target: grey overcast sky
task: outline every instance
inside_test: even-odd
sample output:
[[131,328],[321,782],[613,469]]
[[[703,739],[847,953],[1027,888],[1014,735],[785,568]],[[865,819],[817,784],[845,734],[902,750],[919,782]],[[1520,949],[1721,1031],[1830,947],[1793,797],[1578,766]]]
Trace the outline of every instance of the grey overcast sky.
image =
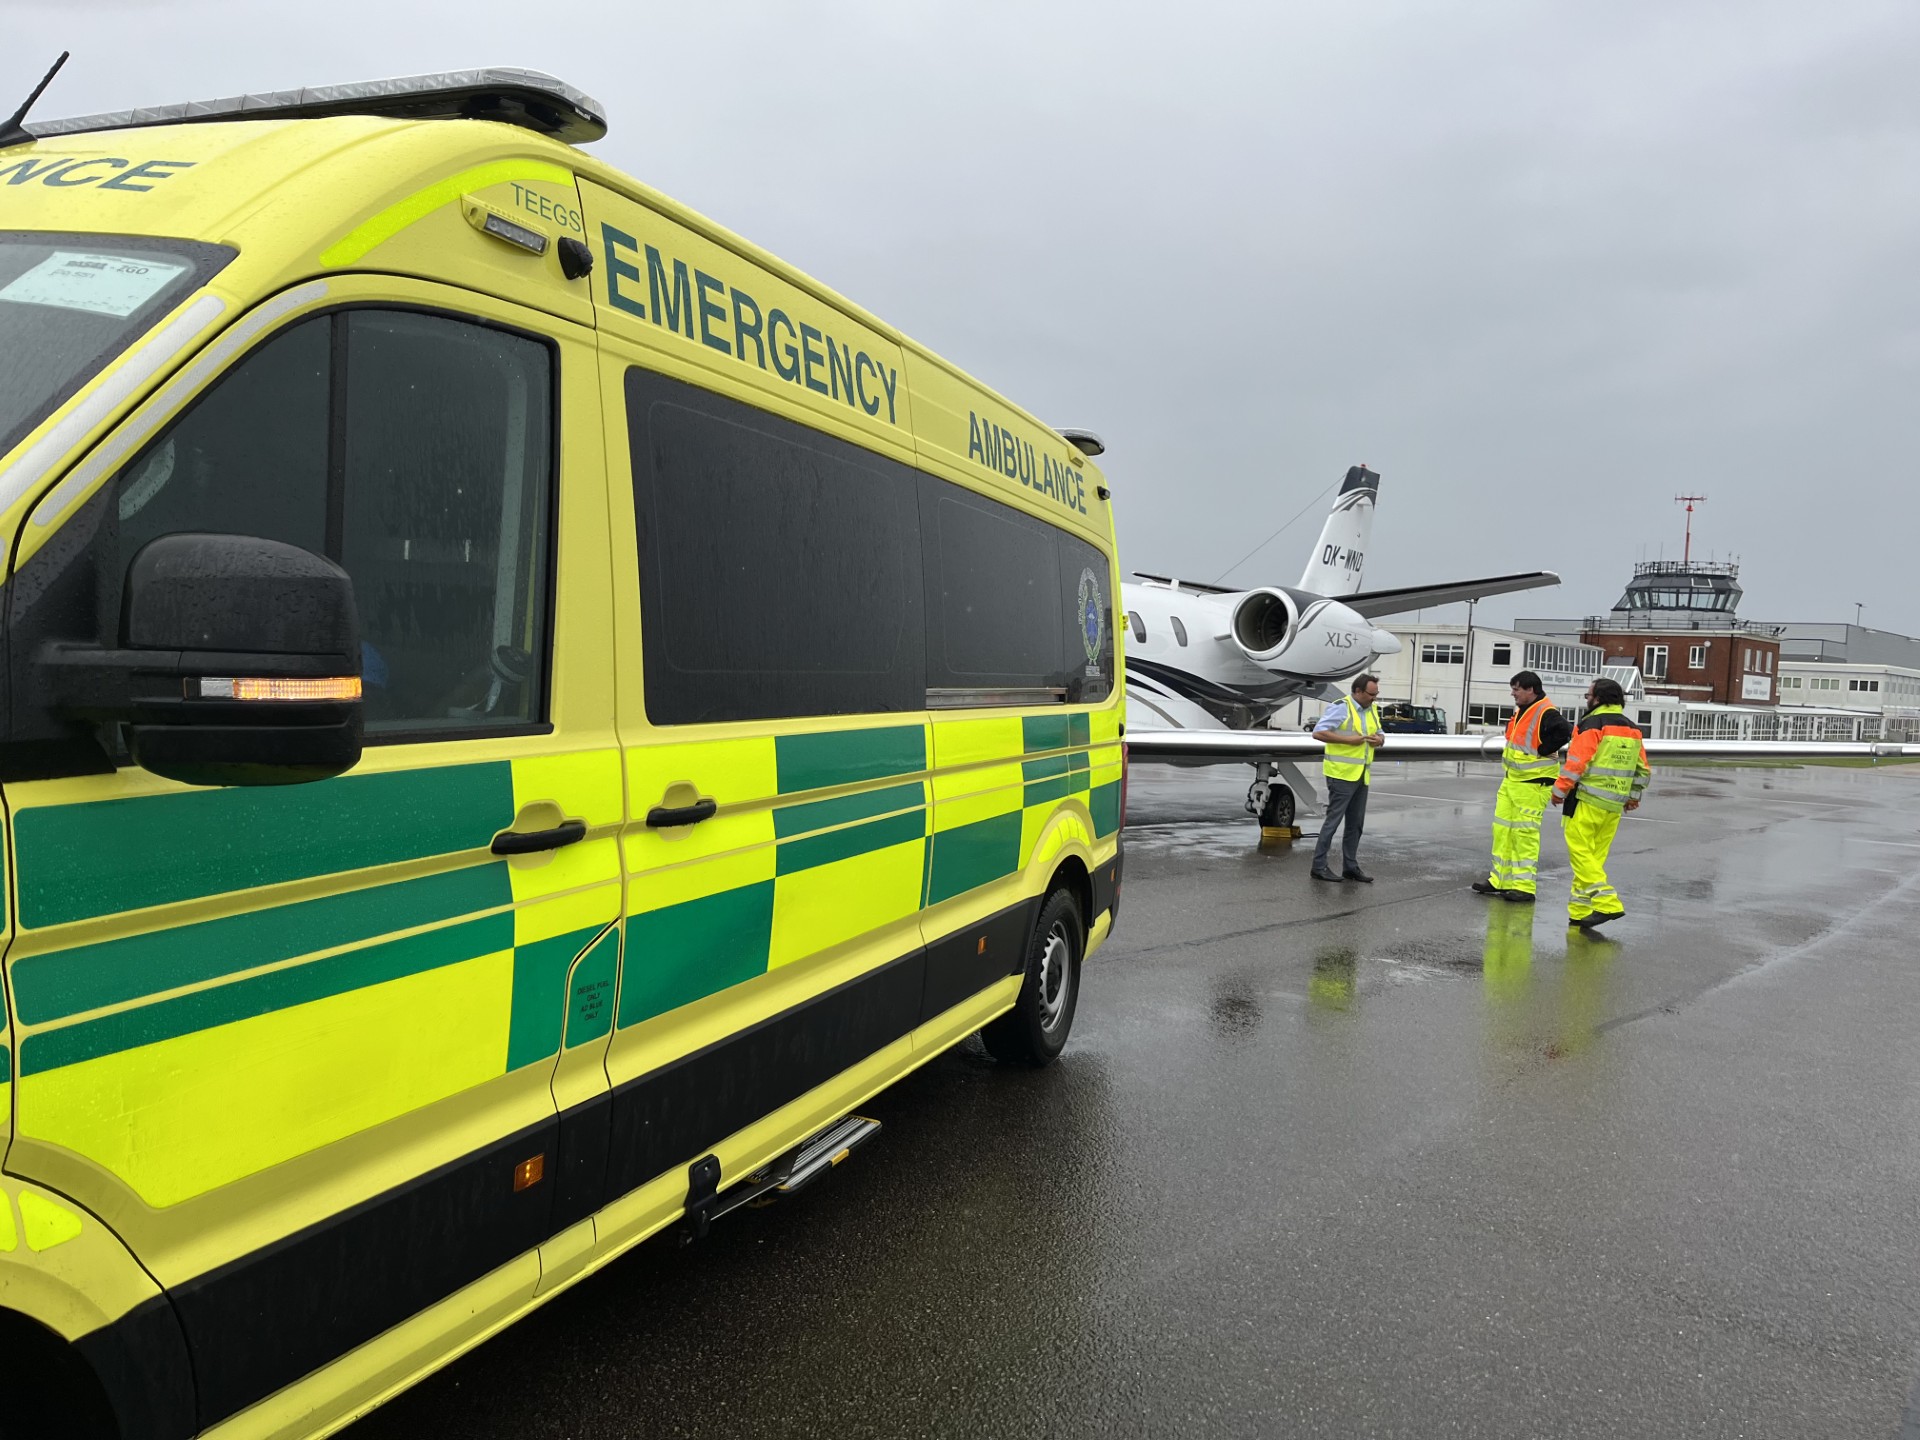
[[[329,0],[325,5],[0,0],[0,84],[21,95],[62,47],[76,54],[39,109],[41,117],[493,63],[546,69],[602,100],[612,128],[595,152],[812,272],[1052,422],[1089,426],[1107,438],[1124,566],[1210,580],[1361,460],[1384,476],[1366,580],[1376,587],[1547,566],[1565,586],[1481,606],[1480,620],[1605,611],[1636,559],[1680,552],[1679,492],[1706,493],[1696,548],[1741,559],[1748,619],[1850,619],[1920,633],[1915,567],[1920,513],[1920,7],[1907,0],[1618,0],[1580,5],[1529,0],[1272,0],[1268,3],[833,3],[596,4]],[[1318,505],[1230,580],[1294,583],[1318,529]]]

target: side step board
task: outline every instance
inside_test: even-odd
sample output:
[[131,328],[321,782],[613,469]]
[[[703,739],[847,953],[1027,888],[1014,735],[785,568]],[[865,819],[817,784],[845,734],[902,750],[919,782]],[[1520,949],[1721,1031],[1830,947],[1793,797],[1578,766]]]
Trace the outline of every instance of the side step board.
[[705,1238],[714,1221],[747,1204],[766,1205],[781,1197],[797,1192],[847,1158],[852,1151],[880,1130],[880,1122],[851,1114],[818,1132],[768,1167],[746,1177],[722,1194],[717,1191],[721,1168],[716,1156],[706,1155],[689,1167],[683,1241]]

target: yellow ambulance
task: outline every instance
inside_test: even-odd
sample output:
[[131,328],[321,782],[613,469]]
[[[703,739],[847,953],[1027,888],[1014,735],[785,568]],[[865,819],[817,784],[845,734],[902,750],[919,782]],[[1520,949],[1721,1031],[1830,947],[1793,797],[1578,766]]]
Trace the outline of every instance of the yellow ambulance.
[[0,1051],[0,1436],[290,1436],[328,1433],[663,1227],[704,1228],[740,1199],[802,1184],[871,1131],[857,1106],[975,1031],[1006,1061],[1045,1064],[1067,1039],[1083,960],[1109,933],[1120,893],[1124,774],[1112,524],[1094,436],[1050,428],[804,275],[575,148],[606,130],[594,101],[545,75],[500,69],[12,126],[0,135],[0,526],[10,546],[0,601],[0,789],[6,809],[5,1048]]

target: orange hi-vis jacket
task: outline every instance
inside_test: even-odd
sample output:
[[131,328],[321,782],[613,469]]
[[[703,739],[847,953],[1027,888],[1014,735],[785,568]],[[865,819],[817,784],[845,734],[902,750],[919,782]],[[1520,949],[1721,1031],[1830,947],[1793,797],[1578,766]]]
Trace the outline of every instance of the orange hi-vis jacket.
[[1544,781],[1553,779],[1559,768],[1552,754],[1541,755],[1539,745],[1542,718],[1555,707],[1543,696],[1531,706],[1511,718],[1506,727],[1503,759],[1506,776],[1510,779]]
[[1620,706],[1600,706],[1589,712],[1579,722],[1554,789],[1554,799],[1563,800],[1578,786],[1578,799],[1582,807],[1589,804],[1618,813],[1643,792],[1651,776],[1640,729],[1630,721]]

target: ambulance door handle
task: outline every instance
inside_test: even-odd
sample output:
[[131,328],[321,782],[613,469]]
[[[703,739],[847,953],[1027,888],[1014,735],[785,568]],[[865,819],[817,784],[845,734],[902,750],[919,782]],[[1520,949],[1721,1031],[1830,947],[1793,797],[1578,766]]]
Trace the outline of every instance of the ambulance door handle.
[[557,849],[577,842],[584,838],[587,827],[583,821],[572,820],[548,829],[524,832],[508,830],[495,836],[490,847],[492,853],[499,855],[521,855]]
[[701,798],[691,805],[670,807],[663,805],[652,807],[646,815],[645,823],[651,828],[669,828],[696,824],[717,814],[717,803],[709,798]]

